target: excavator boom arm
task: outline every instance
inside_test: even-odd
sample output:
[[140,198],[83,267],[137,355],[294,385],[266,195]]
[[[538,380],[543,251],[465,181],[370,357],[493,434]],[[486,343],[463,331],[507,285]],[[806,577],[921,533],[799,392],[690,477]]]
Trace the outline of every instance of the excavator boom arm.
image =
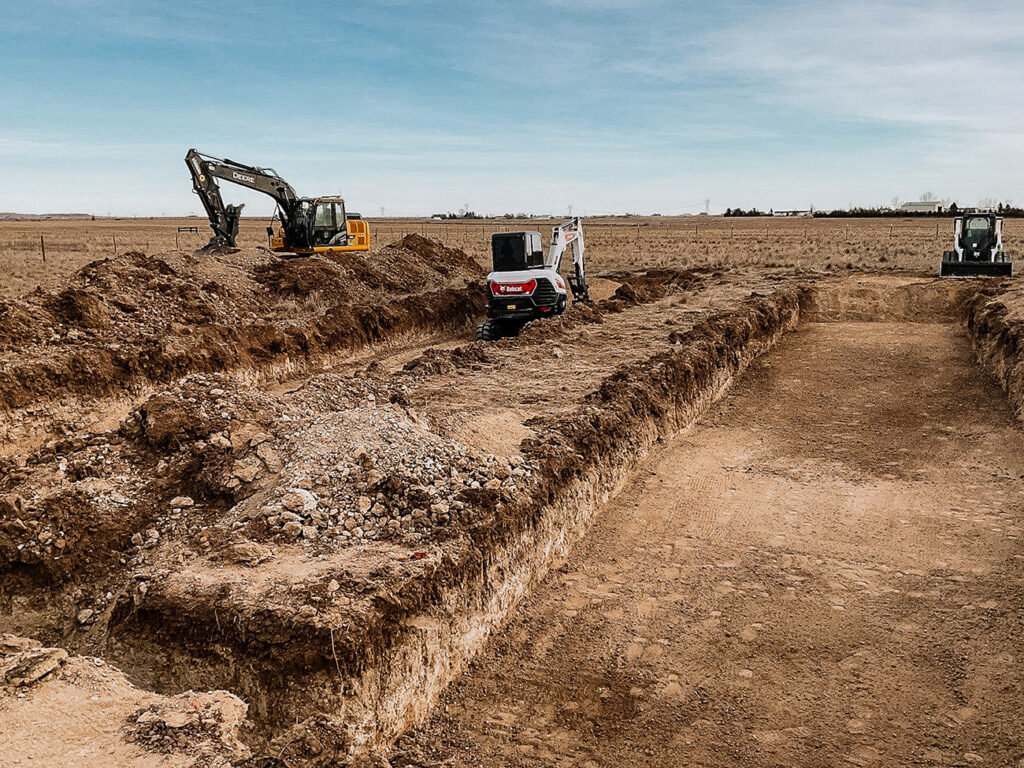
[[208,247],[234,247],[237,235],[240,216],[243,205],[224,204],[217,179],[223,179],[268,195],[276,201],[280,210],[283,224],[287,226],[289,216],[298,198],[293,188],[272,169],[249,166],[226,159],[221,159],[203,154],[191,148],[184,159],[192,177],[194,191],[202,201],[214,233]]
[[569,285],[572,291],[574,300],[583,301],[589,301],[589,290],[586,282],[584,252],[585,248],[582,225],[580,217],[574,217],[553,228],[551,241],[548,254],[547,263],[557,272],[566,249],[571,249],[574,269],[574,274],[569,280]]

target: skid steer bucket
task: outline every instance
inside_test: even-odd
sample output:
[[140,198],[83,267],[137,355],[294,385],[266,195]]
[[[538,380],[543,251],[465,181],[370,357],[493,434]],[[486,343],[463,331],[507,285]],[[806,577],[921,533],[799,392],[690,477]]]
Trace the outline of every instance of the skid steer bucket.
[[940,276],[945,277],[1012,277],[1012,262],[1008,261],[958,260],[955,252],[946,251],[943,256],[940,269]]
[[940,275],[944,277],[969,277],[973,276],[1012,277],[1012,262],[1002,262],[942,261]]

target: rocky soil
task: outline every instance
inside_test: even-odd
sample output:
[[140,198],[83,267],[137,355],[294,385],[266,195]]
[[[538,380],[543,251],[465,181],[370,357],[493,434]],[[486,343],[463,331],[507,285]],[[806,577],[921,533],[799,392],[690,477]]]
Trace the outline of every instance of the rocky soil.
[[437,334],[464,327],[482,313],[483,297],[479,287],[469,287],[483,276],[482,268],[465,254],[413,234],[368,256],[346,253],[283,261],[262,249],[232,250],[198,257],[175,252],[154,256],[134,252],[86,265],[61,290],[33,292],[19,300],[0,300],[0,432],[12,443],[35,431],[80,428],[83,406],[102,411],[107,405],[100,398],[131,396],[193,372],[236,372],[265,377],[309,367],[331,355],[346,353],[410,333]]
[[[137,387],[105,419],[78,426],[35,417],[12,401],[10,414],[33,420],[46,436],[16,443],[0,460],[0,630],[116,664],[137,687],[171,697],[193,690],[227,690],[248,704],[247,725],[239,736],[256,760],[285,760],[287,765],[325,766],[386,743],[425,709],[462,662],[507,616],[532,580],[505,585],[504,558],[547,526],[546,511],[602,498],[645,453],[700,414],[752,357],[772,344],[801,311],[832,312],[839,304],[816,291],[838,281],[823,275],[733,270],[653,271],[605,275],[608,297],[528,328],[517,338],[486,345],[465,340],[482,304],[477,266],[460,253],[413,236],[369,259],[275,261],[263,254],[224,254],[206,262],[136,256],[87,268],[72,286],[108,325],[60,314],[61,292],[4,305],[7,352],[25,348],[25,363],[56,375],[38,408],[51,415],[52,393],[74,392],[65,363],[120,343],[142,361],[115,385]],[[180,732],[140,711],[123,732],[129,743],[157,753]],[[207,281],[228,287],[212,293],[208,320],[177,321]],[[181,365],[150,368],[152,343],[187,346]],[[406,666],[427,675],[421,692],[396,690]],[[222,360],[193,356],[225,329]],[[406,332],[423,334],[409,345],[372,345]],[[848,291],[854,304],[879,288],[859,283]],[[368,351],[357,358],[332,358],[333,351],[358,345]],[[56,329],[59,341],[27,329],[37,320]],[[414,715],[398,713],[399,702],[423,698]],[[556,557],[541,553],[534,566],[538,578]],[[487,628],[474,632],[471,618],[489,611]],[[150,704],[144,710],[166,721],[164,705]],[[110,390],[100,375],[89,391]],[[86,383],[93,368],[72,369]],[[137,306],[118,310],[115,295]],[[251,335],[257,326],[283,336]],[[436,331],[459,327],[438,342]],[[966,313],[973,297],[955,301]]]

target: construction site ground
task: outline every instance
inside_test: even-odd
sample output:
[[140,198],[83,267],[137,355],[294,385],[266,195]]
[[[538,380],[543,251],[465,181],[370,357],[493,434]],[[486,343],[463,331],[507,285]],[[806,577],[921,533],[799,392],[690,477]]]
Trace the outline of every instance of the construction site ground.
[[443,697],[431,722],[399,744],[392,765],[545,766],[1016,765],[1024,755],[1020,657],[1022,577],[1021,510],[1024,505],[1024,439],[1003,394],[978,368],[963,329],[947,324],[837,323],[808,325],[763,357],[709,418],[651,455],[599,518],[565,565],[550,575],[483,655]]
[[[1024,758],[1018,667],[1024,557],[1019,542],[1024,440],[1006,396],[973,354],[966,321],[974,301],[997,301],[1007,324],[1024,301],[1004,284],[757,268],[604,272],[594,283],[597,301],[489,346],[471,339],[481,310],[479,271],[467,258],[419,238],[362,265],[313,259],[280,266],[246,254],[213,265],[136,255],[95,268],[68,288],[0,306],[0,352],[21,374],[0,377],[5,443],[0,459],[0,694],[0,765],[54,766],[71,733],[98,735],[75,765],[162,765],[331,766],[367,757],[394,765],[801,765],[1012,764]],[[94,287],[121,279],[122,268],[137,292],[116,301]],[[38,727],[61,708],[82,715],[62,734]],[[381,280],[403,258],[414,265],[415,285]],[[163,317],[186,308],[193,326]],[[144,306],[153,288],[169,306]]]

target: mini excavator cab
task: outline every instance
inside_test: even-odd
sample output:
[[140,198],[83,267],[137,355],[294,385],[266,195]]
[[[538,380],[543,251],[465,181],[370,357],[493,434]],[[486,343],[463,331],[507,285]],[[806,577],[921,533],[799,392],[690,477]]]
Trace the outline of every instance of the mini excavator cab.
[[544,266],[544,257],[540,231],[526,231],[523,232],[495,233],[492,237],[492,259],[494,272],[511,272],[528,269],[540,268]]

